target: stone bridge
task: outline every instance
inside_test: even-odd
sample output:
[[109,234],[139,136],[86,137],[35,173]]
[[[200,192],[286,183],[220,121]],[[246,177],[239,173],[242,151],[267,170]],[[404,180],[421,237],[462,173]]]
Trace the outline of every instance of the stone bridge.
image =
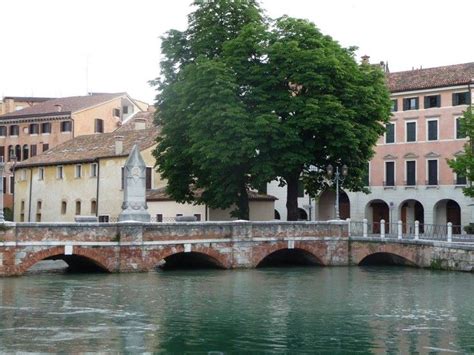
[[348,225],[346,221],[324,222],[254,222],[239,221],[233,222],[153,223],[14,223],[0,225],[0,276],[21,275],[41,260],[62,259],[73,269],[86,270],[94,268],[109,272],[141,272],[151,270],[164,263],[169,264],[183,262],[204,261],[220,268],[252,268],[264,265],[270,260],[282,262],[296,260],[300,263],[328,266],[344,266],[386,262],[432,268],[472,271],[474,264],[474,244],[452,243],[416,240],[395,240],[352,236],[348,237]]

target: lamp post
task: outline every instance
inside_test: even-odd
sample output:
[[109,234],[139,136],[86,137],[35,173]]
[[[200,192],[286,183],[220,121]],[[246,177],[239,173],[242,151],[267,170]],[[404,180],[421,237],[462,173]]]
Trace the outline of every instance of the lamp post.
[[3,156],[0,156],[0,223],[5,223],[4,214],[4,196],[3,181],[5,168],[5,164]]
[[336,219],[340,220],[339,207],[339,183],[341,183],[342,184],[346,177],[348,173],[348,168],[346,165],[342,165],[341,172],[339,170],[339,166],[336,166],[336,170],[334,174],[334,169],[332,165],[330,163],[327,167],[327,174],[330,180],[336,183],[336,198],[335,205]]

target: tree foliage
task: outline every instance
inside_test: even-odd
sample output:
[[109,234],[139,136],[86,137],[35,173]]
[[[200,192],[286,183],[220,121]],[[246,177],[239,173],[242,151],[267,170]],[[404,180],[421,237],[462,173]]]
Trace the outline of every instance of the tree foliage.
[[469,185],[462,189],[465,196],[474,197],[474,188],[472,185],[472,181],[474,181],[474,144],[473,140],[474,134],[474,115],[472,110],[472,106],[469,106],[460,119],[460,132],[464,137],[468,137],[468,141],[464,146],[464,153],[453,159],[448,160],[448,164],[457,175],[460,176],[466,177],[469,182]]
[[[326,164],[348,165],[351,171],[344,187],[353,190],[363,190],[363,177],[366,164],[373,154],[373,147],[384,130],[383,123],[388,120],[390,113],[389,93],[385,86],[383,73],[380,69],[366,64],[358,65],[354,58],[354,49],[344,49],[330,37],[322,34],[315,25],[307,21],[285,17],[269,23],[254,0],[201,0],[194,3],[197,8],[189,17],[188,29],[184,31],[169,30],[162,43],[163,60],[161,78],[153,82],[158,88],[157,102],[158,108],[156,120],[163,128],[155,154],[158,169],[164,178],[168,179],[168,191],[177,201],[205,203],[214,208],[226,208],[236,204],[239,218],[248,218],[248,202],[247,189],[259,187],[278,177],[282,185],[288,185],[287,205],[289,221],[297,218],[297,197],[298,181],[303,174],[307,191],[315,194],[328,186],[324,173]],[[194,194],[195,189],[201,189],[205,192],[199,198]]]

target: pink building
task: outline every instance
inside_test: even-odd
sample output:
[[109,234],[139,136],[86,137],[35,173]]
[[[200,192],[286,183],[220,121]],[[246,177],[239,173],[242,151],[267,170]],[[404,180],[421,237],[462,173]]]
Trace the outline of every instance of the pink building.
[[412,223],[417,220],[424,224],[444,224],[451,221],[455,225],[467,225],[471,220],[472,199],[465,197],[462,192],[462,188],[467,182],[464,177],[455,175],[447,163],[447,159],[451,159],[462,153],[466,140],[459,131],[459,118],[473,100],[472,92],[474,85],[474,63],[469,63],[442,67],[397,72],[388,74],[388,83],[391,93],[393,114],[385,135],[379,139],[376,149],[376,154],[369,165],[369,178],[370,194],[348,193],[351,204],[351,217],[355,219],[366,218],[370,221],[377,221],[381,219],[394,222],[401,220],[405,223]]

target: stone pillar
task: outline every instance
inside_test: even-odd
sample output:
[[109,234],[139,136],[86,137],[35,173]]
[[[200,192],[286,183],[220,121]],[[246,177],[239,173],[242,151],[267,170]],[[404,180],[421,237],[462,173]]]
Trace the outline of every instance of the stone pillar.
[[119,217],[119,221],[127,221],[150,222],[150,216],[147,210],[146,197],[146,165],[140,153],[137,145],[134,145],[125,164],[124,171],[124,199],[122,205],[122,211]]

